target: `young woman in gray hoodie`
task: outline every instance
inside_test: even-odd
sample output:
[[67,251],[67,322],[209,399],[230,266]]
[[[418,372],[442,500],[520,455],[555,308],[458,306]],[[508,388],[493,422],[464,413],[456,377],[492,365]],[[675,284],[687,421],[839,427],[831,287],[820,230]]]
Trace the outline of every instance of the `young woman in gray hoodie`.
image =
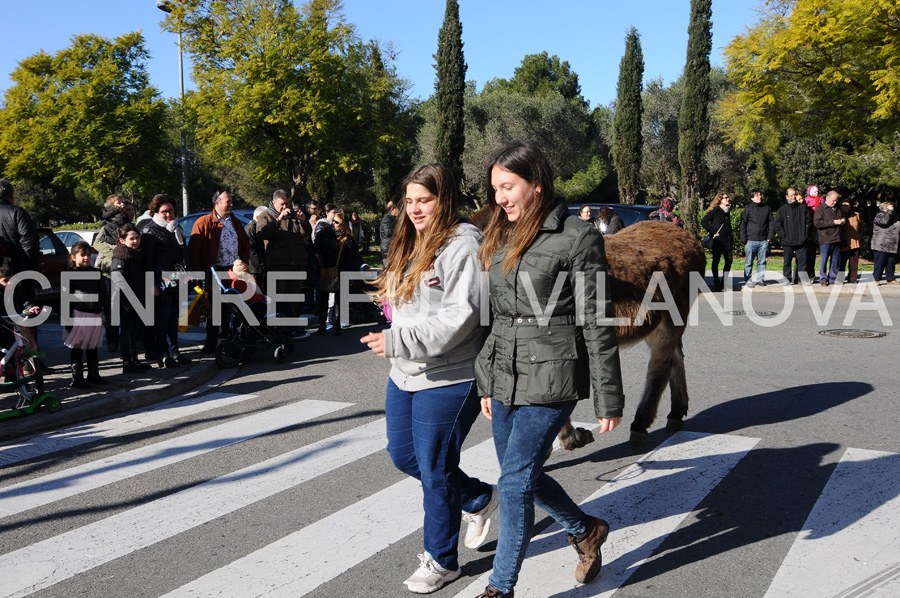
[[386,395],[388,451],[397,468],[422,482],[424,497],[424,553],[419,555],[420,565],[404,583],[414,593],[432,593],[461,574],[457,554],[460,510],[468,524],[465,545],[474,549],[484,544],[498,499],[496,488],[466,474],[459,468],[460,448],[480,410],[474,379],[474,359],[483,345],[486,330],[481,326],[480,286],[482,275],[477,256],[480,236],[478,229],[458,216],[458,189],[449,170],[441,164],[428,164],[411,172],[402,185],[402,202],[386,268],[375,282],[377,300],[389,302],[393,310],[391,327],[383,332],[369,334],[360,340],[379,356],[390,358],[391,368]]

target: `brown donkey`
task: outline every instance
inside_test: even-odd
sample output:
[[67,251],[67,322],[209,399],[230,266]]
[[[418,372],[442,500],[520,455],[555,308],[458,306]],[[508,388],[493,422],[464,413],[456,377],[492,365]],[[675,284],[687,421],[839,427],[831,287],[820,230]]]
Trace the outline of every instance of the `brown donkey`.
[[[629,226],[615,234],[604,236],[608,266],[609,285],[616,318],[626,319],[630,324],[616,326],[616,335],[622,350],[645,340],[651,351],[643,393],[631,426],[630,443],[636,447],[646,440],[649,428],[656,417],[662,394],[668,384],[671,396],[671,409],[667,417],[666,430],[673,432],[682,429],[689,402],[686,379],[682,339],[697,290],[690,287],[690,272],[696,272],[702,278],[705,272],[705,251],[694,237],[674,224],[648,221]],[[642,302],[656,271],[664,278],[680,317],[680,323],[674,322],[672,312],[659,310],[647,311]],[[575,429],[568,421],[559,434],[564,449],[572,450],[594,440],[589,431]],[[663,281],[658,281],[652,302],[662,302],[664,297],[660,290]]]
[[[608,268],[608,279],[616,317],[630,323],[616,326],[617,338],[622,349],[646,340],[651,352],[644,389],[631,430],[630,439],[631,445],[638,446],[646,440],[649,428],[655,419],[662,394],[668,384],[671,396],[671,410],[668,415],[666,429],[673,432],[682,429],[689,402],[686,380],[682,339],[696,292],[690,289],[690,272],[697,272],[700,277],[705,274],[705,251],[694,237],[674,224],[646,221],[627,227],[615,234],[604,236]],[[664,278],[680,317],[680,323],[676,323],[669,311],[656,310],[648,311],[642,303],[657,271]],[[562,446],[568,450],[579,448],[593,441],[591,431],[573,427],[569,420],[558,435]],[[656,290],[652,302],[661,302],[665,299],[660,289],[663,285],[657,274]],[[480,210],[472,218],[473,224],[482,228],[485,223]]]

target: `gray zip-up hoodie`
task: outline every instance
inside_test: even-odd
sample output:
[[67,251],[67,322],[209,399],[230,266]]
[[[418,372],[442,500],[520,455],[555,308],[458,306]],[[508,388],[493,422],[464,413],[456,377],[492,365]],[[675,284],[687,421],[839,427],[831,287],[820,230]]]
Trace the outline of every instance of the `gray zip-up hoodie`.
[[385,332],[385,356],[391,359],[392,366],[390,377],[400,389],[411,392],[474,380],[474,360],[484,343],[488,329],[481,325],[481,287],[483,276],[477,256],[479,245],[480,231],[472,224],[462,223],[456,227],[456,233],[439,251],[432,269],[424,275],[410,302],[393,307],[392,327]]

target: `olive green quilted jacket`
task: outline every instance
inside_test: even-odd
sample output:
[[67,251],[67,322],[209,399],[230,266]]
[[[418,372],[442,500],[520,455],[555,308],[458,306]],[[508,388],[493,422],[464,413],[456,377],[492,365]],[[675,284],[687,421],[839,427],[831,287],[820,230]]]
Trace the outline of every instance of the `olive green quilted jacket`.
[[476,379],[480,396],[489,396],[510,405],[563,403],[589,398],[592,389],[596,417],[622,417],[624,402],[618,346],[614,326],[597,319],[614,316],[606,274],[606,259],[602,235],[595,227],[570,215],[565,204],[559,202],[550,213],[533,243],[509,275],[502,274],[503,250],[494,255],[489,272],[490,301],[492,316],[491,332],[476,360]]

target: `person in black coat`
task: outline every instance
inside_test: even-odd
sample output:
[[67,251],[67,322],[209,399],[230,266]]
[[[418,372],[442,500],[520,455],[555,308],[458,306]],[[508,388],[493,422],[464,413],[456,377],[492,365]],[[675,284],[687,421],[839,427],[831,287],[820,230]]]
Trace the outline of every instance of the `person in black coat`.
[[[713,244],[712,250],[712,270],[715,292],[724,290],[726,277],[731,268],[733,254],[732,243],[733,234],[730,216],[731,202],[728,193],[720,192],[715,196],[701,222],[701,226],[711,235]],[[718,271],[719,261],[724,257],[724,262],[721,280]]]
[[837,204],[839,197],[838,193],[833,190],[827,193],[825,199],[816,209],[813,216],[813,226],[817,229],[820,252],[820,265],[819,269],[820,285],[825,286],[836,283],[840,268],[842,233],[843,226],[846,220]]
[[[753,190],[750,197],[751,201],[745,206],[741,215],[740,228],[740,239],[745,249],[745,258],[744,277],[747,288],[753,288],[756,284],[765,285],[766,260],[771,243],[774,239],[774,224],[771,210],[762,199],[761,191]],[[755,283],[751,277],[754,257],[757,263],[757,279]]]
[[37,269],[40,252],[39,238],[35,224],[27,211],[15,204],[14,186],[7,179],[0,179],[0,253],[1,265],[10,267],[14,274],[25,271]]
[[149,209],[152,215],[150,223],[145,227],[141,237],[141,243],[144,248],[146,269],[154,273],[154,331],[155,349],[159,356],[158,367],[175,368],[191,362],[187,357],[180,355],[178,345],[178,329],[179,303],[178,282],[170,275],[174,272],[186,269],[187,257],[183,233],[175,218],[174,200],[166,194],[158,194],[151,201]]
[[[39,270],[40,243],[36,225],[26,210],[16,205],[14,187],[8,180],[0,178],[0,266],[8,267],[13,275],[24,271]],[[35,285],[33,280],[23,280],[17,287],[16,296],[20,295],[22,303],[31,306],[38,303],[35,292]],[[27,348],[34,351],[39,351],[37,336],[38,327],[23,327],[23,333]],[[53,370],[44,364],[40,358],[36,360],[43,374],[50,374]]]
[[[99,269],[90,266],[92,255],[91,248],[85,241],[78,241],[72,246],[68,272],[87,275],[63,279],[62,292],[73,297],[67,312],[63,314],[63,342],[70,350],[70,357],[72,380],[72,388],[83,388],[91,384],[103,384],[107,382],[99,376],[98,347],[103,344],[104,322],[108,324],[110,309],[107,288]],[[88,373],[86,380],[83,374],[83,361],[86,357]]]
[[253,276],[256,283],[261,289],[265,289],[265,278],[268,266],[265,240],[259,236],[257,225],[259,216],[267,211],[266,206],[259,206],[254,210],[253,217],[245,226],[245,231],[250,242],[250,252],[249,271]]
[[139,361],[136,345],[138,333],[142,326],[141,318],[136,307],[131,304],[124,294],[124,289],[128,288],[143,305],[146,295],[146,260],[140,244],[140,235],[133,224],[128,223],[117,230],[118,241],[112,253],[111,274],[112,305],[114,310],[118,308],[120,315],[120,347],[124,373],[141,373],[149,367]]
[[[776,213],[774,219],[774,225],[783,247],[784,253],[783,275],[785,279],[781,284],[798,284],[800,280],[800,272],[807,272],[807,263],[808,255],[807,248],[810,237],[811,219],[809,211],[802,199],[798,196],[793,188],[788,188],[786,195],[786,203]],[[796,257],[796,269],[791,268]]]
[[392,200],[387,203],[387,213],[381,220],[379,229],[380,239],[380,245],[383,265],[387,262],[388,255],[390,250],[391,239],[394,233],[394,227],[399,213],[399,209],[396,204],[395,200]]
[[597,218],[596,222],[600,225],[598,227],[603,235],[609,235],[614,234],[624,228],[624,222],[613,209],[602,205],[597,211]]

